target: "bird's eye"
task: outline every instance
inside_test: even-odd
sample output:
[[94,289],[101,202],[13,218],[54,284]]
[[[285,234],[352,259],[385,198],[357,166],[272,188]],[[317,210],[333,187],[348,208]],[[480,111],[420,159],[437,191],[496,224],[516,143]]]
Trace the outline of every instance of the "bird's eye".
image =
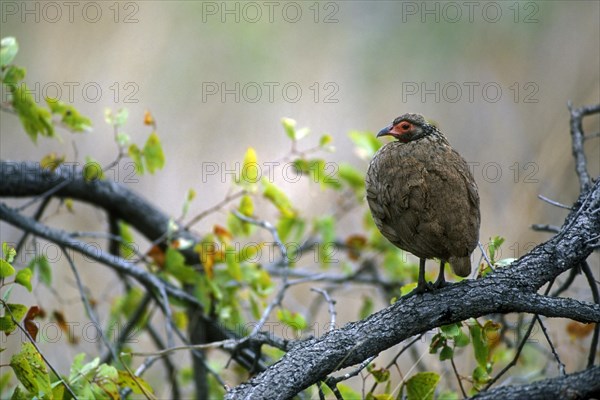
[[408,123],[403,123],[402,125],[401,123],[401,128],[404,130],[408,130],[410,128],[410,124]]

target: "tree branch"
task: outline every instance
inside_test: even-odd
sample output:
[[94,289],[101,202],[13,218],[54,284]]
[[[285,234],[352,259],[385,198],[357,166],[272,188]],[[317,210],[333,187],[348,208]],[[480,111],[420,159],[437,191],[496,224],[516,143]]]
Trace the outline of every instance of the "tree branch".
[[393,305],[374,314],[364,320],[350,323],[339,329],[327,333],[321,337],[293,344],[290,351],[278,362],[265,371],[227,393],[227,399],[252,398],[287,399],[336,370],[357,364],[410,337],[437,327],[492,313],[529,312],[552,317],[567,317],[582,322],[600,322],[600,306],[562,298],[552,298],[536,294],[538,289],[562,273],[584,261],[594,249],[588,238],[600,231],[600,219],[597,211],[600,207],[600,180],[592,188],[581,195],[557,235],[537,246],[529,253],[505,268],[501,268],[481,279],[473,281],[466,280],[434,292],[401,299]]
[[596,397],[600,394],[600,367],[596,366],[579,372],[549,379],[537,381],[526,385],[512,386],[502,386],[479,394],[473,398],[478,400],[491,399],[501,399],[506,400],[513,399],[518,400],[526,398],[532,400],[559,399],[563,400],[588,399]]

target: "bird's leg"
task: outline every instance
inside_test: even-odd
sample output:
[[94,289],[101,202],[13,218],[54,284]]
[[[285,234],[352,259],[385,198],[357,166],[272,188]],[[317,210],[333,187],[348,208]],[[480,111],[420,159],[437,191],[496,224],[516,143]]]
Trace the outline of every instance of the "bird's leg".
[[444,269],[446,260],[440,260],[440,269],[438,277],[436,281],[433,286],[436,288],[441,288],[448,285],[449,284],[445,279]]
[[403,297],[410,297],[414,295],[421,294],[431,290],[430,284],[425,280],[425,265],[426,259],[420,258],[419,268],[418,283],[416,288],[412,291]]
[[402,297],[406,298],[411,297],[415,295],[424,293],[433,290],[433,286],[425,280],[425,265],[426,259],[420,258],[419,268],[418,283],[416,288],[412,291],[404,296]]

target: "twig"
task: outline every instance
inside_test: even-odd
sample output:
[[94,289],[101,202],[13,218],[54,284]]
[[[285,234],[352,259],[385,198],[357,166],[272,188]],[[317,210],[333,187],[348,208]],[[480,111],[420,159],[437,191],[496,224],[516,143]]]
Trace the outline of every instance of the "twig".
[[468,397],[466,392],[463,386],[462,381],[462,380],[459,374],[456,366],[454,361],[454,357],[451,357],[450,359],[453,370],[456,377],[461,391],[464,399]]
[[[581,266],[581,268],[587,280],[591,290],[593,299],[596,304],[600,304],[600,296],[598,288],[592,272],[588,263],[584,261]],[[596,322],[588,357],[588,363],[587,367],[590,368],[594,365],[595,359],[596,350],[598,346],[599,339],[600,333],[600,324]]]
[[273,309],[282,303],[285,292],[290,285],[288,281],[289,269],[289,261],[287,249],[281,240],[277,231],[276,227],[267,221],[263,221],[248,217],[234,210],[232,212],[236,217],[245,222],[264,228],[270,232],[277,246],[279,247],[281,255],[281,263],[283,272],[282,277],[282,284],[274,299],[269,303],[263,312],[260,319],[251,332],[247,337],[252,337],[257,334],[264,325]]
[[[122,329],[120,329],[119,335],[115,342],[115,347],[116,351],[120,351],[120,349],[125,342],[130,337],[130,333],[134,330],[136,326],[140,321],[146,312],[152,298],[152,297],[149,293],[145,293],[143,298],[139,302],[139,303]],[[101,363],[108,363],[116,355],[112,352],[110,352],[105,355],[101,358]]]
[[542,231],[546,232],[557,233],[560,231],[560,227],[554,225],[546,224],[532,224],[531,227],[534,231]]
[[[171,384],[171,395],[173,399],[181,398],[177,376],[177,371],[176,367],[168,356],[164,356],[166,357],[162,357],[163,363],[168,374],[167,374],[169,381]],[[165,348],[164,344],[160,336],[157,332],[152,325],[147,325],[146,329],[150,337],[154,343],[158,348]]]
[[[518,347],[515,355],[511,361],[493,378],[487,384],[482,391],[486,391],[505,373],[515,365],[527,341],[533,330],[538,314],[535,314],[527,330]],[[544,294],[547,296],[554,282],[553,278],[549,283],[546,289]],[[520,332],[520,327],[519,330],[516,332]]]
[[[388,369],[397,362],[398,359],[405,351],[413,346],[413,344],[420,340],[423,336],[425,334],[421,334],[417,336],[404,346],[402,348],[387,365],[385,369]],[[373,393],[376,388],[378,384],[378,382],[374,382],[374,383],[369,392],[369,393]]]
[[586,135],[584,137],[584,141],[587,140],[600,137],[600,132],[595,132],[597,133]]
[[207,216],[219,210],[231,201],[236,199],[240,197],[246,193],[246,190],[241,190],[237,192],[228,194],[225,198],[216,204],[201,212],[189,221],[184,227],[184,229],[188,229],[195,224]]
[[569,209],[567,210],[572,210],[572,207],[565,205],[556,201],[550,199],[540,194],[538,194],[538,198],[552,205],[556,206],[560,208]]
[[493,378],[489,381],[487,385],[484,387],[482,391],[486,391],[503,375],[510,369],[515,365],[528,339],[532,332],[535,325],[535,318],[537,315],[531,321],[527,330],[518,347],[515,355],[511,361]]
[[357,375],[373,361],[377,356],[371,356],[365,360],[361,363],[360,363],[358,367],[347,373],[337,377],[329,377],[325,379],[325,383],[330,387],[335,386],[340,382],[348,379],[353,377]]
[[[47,197],[43,199],[42,203],[41,203],[33,216],[33,220],[39,221],[51,199],[50,197]],[[22,247],[25,243],[28,236],[29,236],[29,232],[25,230],[21,238],[15,247],[16,252],[19,253]]]
[[66,180],[59,183],[55,186],[43,193],[33,198],[29,201],[22,205],[16,209],[19,212],[27,208],[41,200],[48,198],[59,191],[70,183],[68,180]]
[[591,106],[585,106],[577,108],[573,108],[573,104],[570,100],[568,103],[568,107],[570,114],[570,127],[572,139],[572,153],[575,159],[575,167],[580,183],[580,191],[582,192],[586,191],[589,186],[591,181],[587,168],[587,163],[585,153],[583,147],[584,136],[582,126],[582,121],[583,117],[589,115],[600,112],[600,104]]
[[228,339],[220,341],[202,344],[190,345],[175,346],[163,349],[163,350],[147,352],[133,352],[121,353],[122,355],[139,356],[147,357],[151,356],[156,357],[163,357],[177,351],[199,350],[208,349],[225,348],[229,348],[233,347],[237,345],[239,341],[234,339]]
[[490,259],[489,259],[481,242],[478,242],[478,246],[481,252],[483,257],[491,270],[494,271],[494,269]]
[[94,323],[98,330],[100,338],[112,355],[113,359],[117,360],[117,355],[115,350],[107,338],[101,326],[97,316],[91,305],[87,295],[80,276],[74,262],[71,257],[62,245],[60,248],[69,264],[75,278],[80,295],[80,296],[90,320]]
[[565,370],[565,366],[560,359],[558,354],[547,332],[546,328],[541,319],[539,316],[536,316],[537,321],[539,324],[546,339],[557,362],[560,375],[564,375],[566,374]]
[[552,293],[553,298],[558,296],[570,287],[578,273],[579,268],[571,268],[568,276],[564,283]]
[[325,299],[328,305],[328,309],[330,316],[330,322],[329,331],[335,330],[336,326],[336,316],[337,314],[335,309],[335,305],[336,301],[332,299],[327,291],[323,289],[315,288],[311,288],[310,290],[321,294]]

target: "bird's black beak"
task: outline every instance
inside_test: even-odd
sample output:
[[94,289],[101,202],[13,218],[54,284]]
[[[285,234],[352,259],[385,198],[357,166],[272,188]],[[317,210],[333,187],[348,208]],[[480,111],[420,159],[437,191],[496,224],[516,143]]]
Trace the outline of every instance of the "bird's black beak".
[[390,133],[391,129],[392,131],[393,125],[390,125],[379,131],[379,132],[376,136],[376,137],[380,137],[392,134]]

